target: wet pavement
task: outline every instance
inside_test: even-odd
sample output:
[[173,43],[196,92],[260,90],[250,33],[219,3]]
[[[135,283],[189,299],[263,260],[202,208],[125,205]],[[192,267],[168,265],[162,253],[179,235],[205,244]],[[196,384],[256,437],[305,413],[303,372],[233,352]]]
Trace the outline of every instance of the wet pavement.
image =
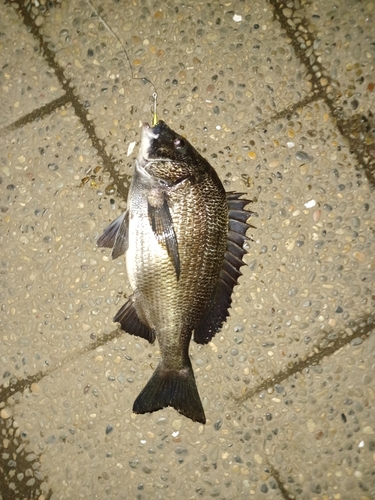
[[[0,5],[0,73],[2,108],[0,123],[0,241],[3,249],[0,261],[0,422],[1,428],[0,499],[232,499],[375,499],[375,115],[375,2],[290,1],[202,2],[101,1],[98,11],[122,41],[130,58],[87,1],[33,1]],[[206,426],[192,422],[170,408],[146,415],[132,415],[131,406],[159,361],[158,346],[120,331],[111,319],[131,292],[123,257],[112,262],[109,251],[94,244],[104,228],[126,207],[126,197],[140,138],[140,123],[150,120],[152,86],[138,78],[149,78],[158,90],[158,116],[187,138],[216,169],[227,190],[246,192],[258,217],[254,217],[243,275],[234,291],[231,315],[221,332],[206,347],[191,343],[191,358],[207,419]]]

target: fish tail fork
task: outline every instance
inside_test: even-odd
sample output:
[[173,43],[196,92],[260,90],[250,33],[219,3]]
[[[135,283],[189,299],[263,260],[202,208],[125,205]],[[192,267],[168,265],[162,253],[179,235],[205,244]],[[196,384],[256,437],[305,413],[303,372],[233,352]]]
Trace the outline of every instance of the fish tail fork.
[[189,365],[177,370],[164,367],[162,363],[158,365],[154,373],[135,401],[133,407],[133,412],[140,414],[152,412],[162,409],[168,406],[175,408],[178,412],[194,421],[205,424],[206,420],[202,405],[196,384],[194,374],[189,360]]

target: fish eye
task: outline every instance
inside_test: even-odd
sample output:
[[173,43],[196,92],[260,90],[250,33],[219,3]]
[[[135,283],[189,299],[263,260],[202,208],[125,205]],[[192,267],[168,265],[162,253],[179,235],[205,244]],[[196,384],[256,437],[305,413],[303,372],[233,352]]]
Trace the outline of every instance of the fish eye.
[[175,148],[180,149],[184,148],[185,144],[185,141],[181,138],[177,138],[174,140],[174,144]]

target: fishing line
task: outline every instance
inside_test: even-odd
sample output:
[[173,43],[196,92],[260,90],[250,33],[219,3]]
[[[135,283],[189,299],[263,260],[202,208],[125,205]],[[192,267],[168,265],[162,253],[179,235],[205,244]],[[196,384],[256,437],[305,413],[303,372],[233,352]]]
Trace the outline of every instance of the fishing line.
[[94,13],[98,18],[104,26],[116,39],[120,44],[125,54],[131,73],[131,80],[140,80],[144,83],[148,83],[153,87],[154,91],[152,95],[153,102],[152,117],[152,126],[154,126],[158,123],[157,112],[157,99],[158,95],[157,90],[155,86],[152,81],[145,77],[135,77],[133,67],[130,60],[128,53],[123,43],[120,38],[117,34],[109,25],[104,19],[98,11],[94,5],[91,0],[85,0],[89,5]]

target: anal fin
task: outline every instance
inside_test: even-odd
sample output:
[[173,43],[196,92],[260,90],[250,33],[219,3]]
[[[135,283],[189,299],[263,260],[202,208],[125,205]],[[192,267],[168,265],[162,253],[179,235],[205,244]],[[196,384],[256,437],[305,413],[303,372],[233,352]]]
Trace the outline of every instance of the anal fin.
[[121,324],[121,329],[132,335],[138,336],[143,338],[147,340],[151,343],[154,343],[155,339],[155,332],[141,321],[135,309],[134,302],[131,296],[129,299],[121,308],[116,314],[113,321]]

